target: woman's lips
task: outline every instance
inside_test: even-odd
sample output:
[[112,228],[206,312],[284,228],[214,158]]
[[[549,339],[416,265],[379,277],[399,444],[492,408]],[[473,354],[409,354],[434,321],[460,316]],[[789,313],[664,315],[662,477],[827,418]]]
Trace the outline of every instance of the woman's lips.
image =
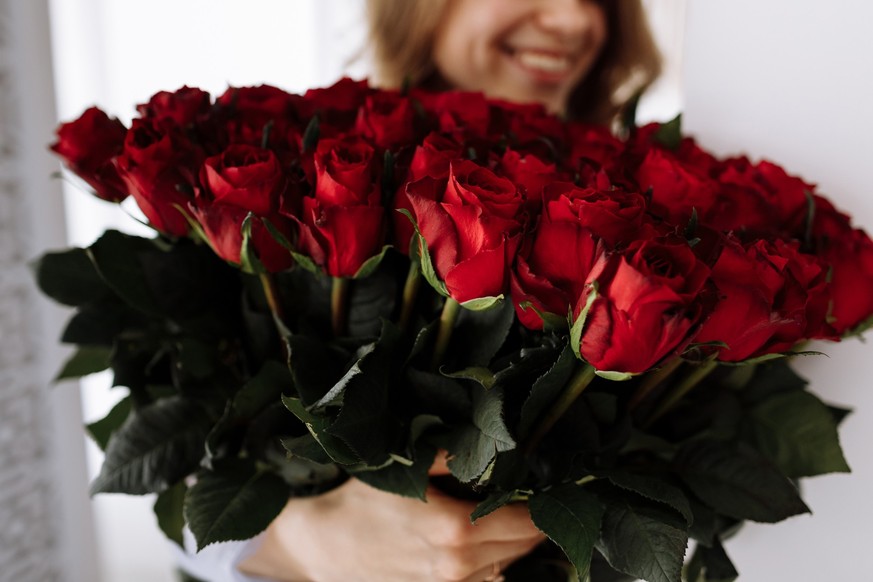
[[559,52],[536,49],[514,48],[506,47],[504,52],[512,62],[539,81],[555,83],[566,79],[573,69],[573,60],[569,54]]

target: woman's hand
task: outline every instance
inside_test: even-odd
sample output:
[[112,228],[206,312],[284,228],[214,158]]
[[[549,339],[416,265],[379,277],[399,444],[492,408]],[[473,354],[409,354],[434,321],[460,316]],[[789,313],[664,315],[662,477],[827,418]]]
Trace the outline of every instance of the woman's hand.
[[[476,503],[451,498],[434,487],[428,487],[426,503],[380,491],[353,478],[336,489],[318,497],[291,499],[283,511],[271,525],[259,550],[240,565],[241,571],[286,582],[479,582],[496,579],[495,572],[527,553],[546,538],[532,524],[526,505],[517,504],[503,507],[471,525],[469,517]],[[432,475],[448,474],[445,455],[441,453],[431,470]]]

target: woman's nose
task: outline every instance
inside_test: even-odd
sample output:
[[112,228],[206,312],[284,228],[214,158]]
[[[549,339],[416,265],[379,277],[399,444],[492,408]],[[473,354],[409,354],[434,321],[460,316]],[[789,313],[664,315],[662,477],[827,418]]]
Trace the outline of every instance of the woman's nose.
[[545,30],[568,37],[583,36],[602,24],[604,18],[603,10],[595,0],[541,0],[539,9],[537,13],[537,23]]

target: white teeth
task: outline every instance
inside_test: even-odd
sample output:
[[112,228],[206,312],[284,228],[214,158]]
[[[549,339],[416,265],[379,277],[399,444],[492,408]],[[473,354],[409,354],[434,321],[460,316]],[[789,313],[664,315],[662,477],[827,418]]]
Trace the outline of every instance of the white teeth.
[[562,73],[569,70],[571,64],[569,59],[566,57],[537,52],[523,51],[517,51],[515,54],[516,58],[525,66],[534,69],[538,69],[547,73]]

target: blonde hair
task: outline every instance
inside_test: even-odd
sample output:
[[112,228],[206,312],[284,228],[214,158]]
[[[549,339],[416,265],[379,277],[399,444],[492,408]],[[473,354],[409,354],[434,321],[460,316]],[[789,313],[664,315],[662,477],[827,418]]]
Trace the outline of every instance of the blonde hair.
[[[572,93],[567,106],[567,116],[578,120],[605,123],[613,121],[620,110],[629,99],[649,85],[660,74],[660,56],[648,26],[640,0],[611,0],[601,3],[607,16],[609,30],[606,44],[595,66]],[[436,86],[440,78],[433,61],[434,37],[448,0],[367,0],[367,14],[369,26],[369,40],[375,69],[374,80],[379,86],[396,88],[408,83],[414,86]]]

